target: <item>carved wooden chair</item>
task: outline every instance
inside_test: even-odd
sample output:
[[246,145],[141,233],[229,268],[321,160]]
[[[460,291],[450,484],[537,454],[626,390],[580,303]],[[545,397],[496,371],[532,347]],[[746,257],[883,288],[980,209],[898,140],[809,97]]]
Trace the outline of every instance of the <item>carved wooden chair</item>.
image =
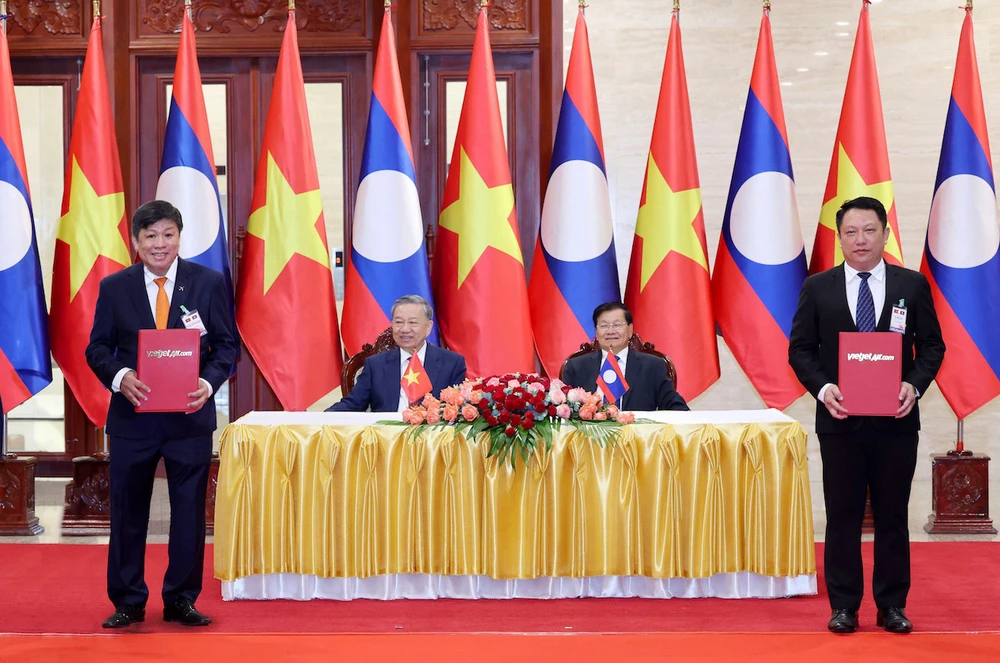
[[[677,375],[675,366],[669,357],[656,349],[652,343],[642,341],[638,334],[633,334],[629,341],[628,345],[630,352],[640,352],[658,357],[666,363],[668,376],[672,382],[676,390],[677,387]],[[596,339],[590,342],[587,342],[581,345],[580,349],[572,354],[564,361],[559,373],[560,380],[562,379],[567,362],[571,359],[591,353],[599,349]]]
[[346,360],[342,370],[342,394],[346,397],[355,386],[357,378],[363,367],[365,359],[376,354],[398,347],[392,336],[392,330],[390,326],[379,334],[374,344],[364,344],[359,352]]

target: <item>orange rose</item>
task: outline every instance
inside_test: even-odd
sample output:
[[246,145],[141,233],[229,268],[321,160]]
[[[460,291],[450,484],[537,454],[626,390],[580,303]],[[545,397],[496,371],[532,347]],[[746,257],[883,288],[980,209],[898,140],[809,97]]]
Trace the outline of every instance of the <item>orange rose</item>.
[[478,417],[478,410],[475,406],[470,404],[465,404],[461,410],[461,414],[466,421],[470,422],[474,420]]
[[443,407],[442,417],[450,423],[454,423],[458,416],[458,407],[452,404],[448,404]]

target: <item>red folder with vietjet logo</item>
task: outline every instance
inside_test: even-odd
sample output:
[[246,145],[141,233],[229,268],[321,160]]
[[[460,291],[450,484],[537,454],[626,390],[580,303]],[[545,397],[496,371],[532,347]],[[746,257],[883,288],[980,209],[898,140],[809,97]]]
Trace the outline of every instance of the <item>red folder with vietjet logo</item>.
[[842,404],[848,411],[849,416],[894,416],[900,406],[899,395],[901,387],[902,353],[902,335],[894,332],[840,332],[839,337],[839,371],[838,386],[843,396]]
[[165,329],[161,330],[139,330],[138,335],[137,378],[151,389],[146,400],[136,407],[136,412],[191,412],[187,405],[192,399],[188,394],[199,389],[200,356],[200,331],[196,329]]

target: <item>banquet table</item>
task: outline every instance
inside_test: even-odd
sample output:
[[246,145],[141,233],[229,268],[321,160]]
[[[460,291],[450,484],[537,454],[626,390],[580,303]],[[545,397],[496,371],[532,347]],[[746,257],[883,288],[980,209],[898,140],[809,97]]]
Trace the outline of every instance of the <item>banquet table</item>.
[[816,569],[805,429],[778,410],[635,413],[640,422],[622,427],[615,441],[602,446],[571,426],[557,428],[549,451],[540,444],[525,462],[518,456],[514,465],[489,456],[485,434],[468,441],[452,427],[431,427],[418,433],[405,426],[381,423],[399,414],[253,412],[230,424],[222,434],[215,520],[215,576],[222,581],[223,599],[567,598],[572,597],[779,597],[816,593]]

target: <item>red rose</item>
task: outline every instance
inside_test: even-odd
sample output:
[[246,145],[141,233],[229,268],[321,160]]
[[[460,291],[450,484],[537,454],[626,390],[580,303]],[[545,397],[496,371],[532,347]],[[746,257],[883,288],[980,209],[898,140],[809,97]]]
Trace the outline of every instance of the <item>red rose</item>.
[[510,422],[509,422],[511,426],[516,427],[521,424],[522,418],[520,415],[515,414],[510,417]]
[[544,403],[540,403],[535,406],[535,410],[539,413],[543,413],[546,412],[546,407]]
[[497,418],[499,422],[505,425],[511,423],[511,416],[509,412],[501,411]]
[[534,421],[534,413],[530,411],[529,411],[524,414],[522,419],[525,421]]
[[505,434],[509,437],[513,437],[515,434],[515,430],[512,426],[508,426],[505,430]]
[[557,409],[555,405],[550,405],[547,410],[548,414],[548,416],[552,417],[556,416],[557,410]]
[[523,430],[527,431],[532,429],[534,425],[534,421],[531,419],[526,419],[522,422],[521,426]]
[[497,417],[490,415],[486,417],[487,423],[490,427],[492,427],[497,426],[499,422]]

